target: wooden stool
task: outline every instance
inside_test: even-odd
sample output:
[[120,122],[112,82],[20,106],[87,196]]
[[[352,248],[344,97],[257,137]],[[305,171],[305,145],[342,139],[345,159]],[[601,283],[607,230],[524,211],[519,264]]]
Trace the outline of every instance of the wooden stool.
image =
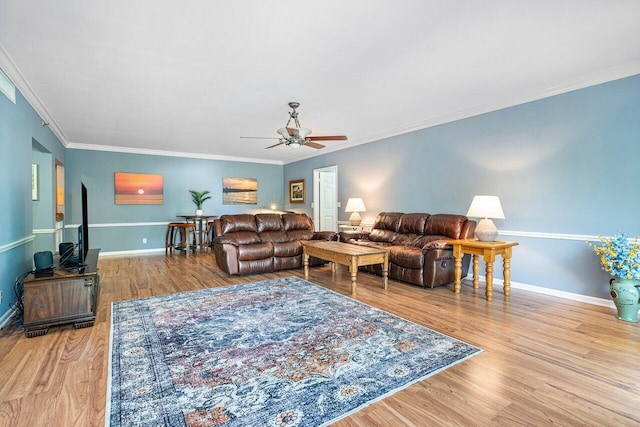
[[175,241],[175,237],[178,231],[178,227],[183,223],[169,222],[167,228],[165,239],[165,256],[171,252],[176,248]]
[[[183,222],[170,222],[168,226],[165,238],[165,254],[171,253],[175,250],[184,250],[187,256],[192,249],[195,253],[197,246],[195,224]],[[180,243],[176,245],[175,240],[177,234],[180,234]],[[193,241],[192,245],[189,244],[191,234]]]

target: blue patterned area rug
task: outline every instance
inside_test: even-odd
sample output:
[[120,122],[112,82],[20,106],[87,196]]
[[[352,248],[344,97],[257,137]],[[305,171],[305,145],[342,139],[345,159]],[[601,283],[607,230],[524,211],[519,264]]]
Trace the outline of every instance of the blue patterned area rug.
[[477,348],[298,278],[289,277],[251,283],[113,303],[111,333],[108,395],[105,424],[113,426],[316,426],[328,424],[481,351]]

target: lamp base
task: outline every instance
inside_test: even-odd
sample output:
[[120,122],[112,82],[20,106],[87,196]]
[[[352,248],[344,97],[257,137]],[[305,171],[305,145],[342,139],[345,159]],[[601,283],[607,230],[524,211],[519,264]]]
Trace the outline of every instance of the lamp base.
[[361,217],[358,212],[353,212],[349,218],[349,225],[352,226],[356,226],[360,225],[362,220]]
[[475,234],[478,240],[485,242],[491,242],[495,241],[498,235],[498,231],[495,225],[491,219],[485,218],[480,220],[475,230]]

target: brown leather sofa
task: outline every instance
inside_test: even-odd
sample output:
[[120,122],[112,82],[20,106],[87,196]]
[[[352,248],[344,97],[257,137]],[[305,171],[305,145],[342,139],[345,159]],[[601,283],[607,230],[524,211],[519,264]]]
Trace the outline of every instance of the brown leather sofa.
[[[476,222],[463,215],[415,213],[406,214],[394,212],[383,212],[378,214],[370,232],[357,232],[349,231],[340,233],[340,240],[349,243],[373,247],[382,247],[390,250],[389,265],[389,277],[398,280],[426,287],[439,286],[454,282],[454,261],[452,247],[447,244],[447,240],[473,238]],[[463,259],[462,277],[466,276],[471,256],[465,255]],[[381,275],[381,265],[373,265],[360,268]]]
[[[232,275],[274,271],[288,269],[299,268],[303,266],[302,256],[303,250],[301,240],[337,240],[339,235],[335,232],[314,232],[313,220],[304,214],[287,213],[289,214],[246,214],[224,215],[213,221],[213,248],[218,266],[227,273]],[[326,264],[326,261],[313,257],[309,261],[310,265]]]

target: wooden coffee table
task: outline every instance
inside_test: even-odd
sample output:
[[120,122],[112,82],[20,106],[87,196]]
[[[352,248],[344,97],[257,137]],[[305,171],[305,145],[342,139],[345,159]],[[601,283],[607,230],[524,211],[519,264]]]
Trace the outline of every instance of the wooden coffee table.
[[[380,249],[355,245],[347,243],[330,241],[308,241],[303,243],[303,254],[305,279],[308,279],[309,267],[309,257],[313,256],[330,262],[348,266],[350,272],[352,283],[352,294],[356,293],[358,267],[367,265],[382,264],[383,282],[384,289],[387,289],[388,277],[388,269],[389,251],[385,249]],[[334,263],[331,270],[335,271],[335,265]]]

